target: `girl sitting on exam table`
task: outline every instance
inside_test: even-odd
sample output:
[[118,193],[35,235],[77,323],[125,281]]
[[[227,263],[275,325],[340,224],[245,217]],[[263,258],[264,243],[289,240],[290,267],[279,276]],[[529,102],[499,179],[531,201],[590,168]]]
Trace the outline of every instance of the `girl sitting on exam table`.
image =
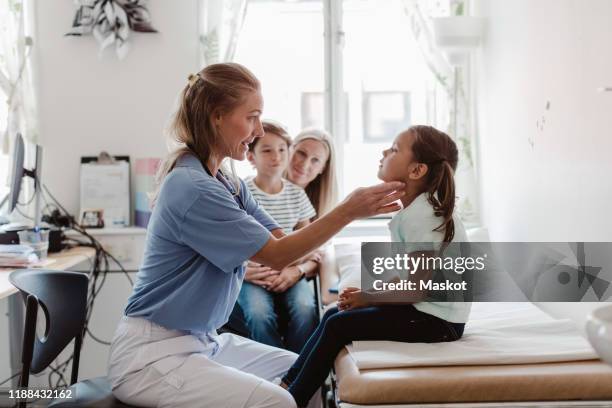
[[[356,288],[346,288],[341,294],[337,307],[329,310],[302,350],[299,357],[282,380],[282,384],[293,396],[299,406],[304,406],[324,381],[328,374],[338,353],[346,345],[357,340],[384,340],[408,342],[435,342],[454,341],[461,337],[470,312],[471,302],[398,302],[384,304]],[[404,208],[394,216],[389,225],[393,242],[427,242],[434,243],[464,242],[468,239],[461,221],[454,215],[455,197],[454,172],[457,166],[458,154],[456,144],[448,135],[430,126],[413,126],[397,136],[391,148],[384,151],[377,177],[384,181],[401,181],[406,183],[405,194],[401,199]]]

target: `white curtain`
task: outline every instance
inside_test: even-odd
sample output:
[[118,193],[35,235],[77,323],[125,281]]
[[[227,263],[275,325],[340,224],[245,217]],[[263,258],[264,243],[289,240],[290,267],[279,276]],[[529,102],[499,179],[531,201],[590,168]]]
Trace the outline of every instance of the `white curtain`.
[[33,38],[29,34],[29,30],[32,25],[28,15],[26,17],[26,0],[5,0],[0,3],[0,86],[6,97],[6,106],[2,108],[7,110],[7,125],[2,138],[2,149],[5,154],[9,152],[9,147],[16,133],[20,132],[24,138],[32,143],[39,143],[39,136],[36,97],[34,93],[32,59]]
[[423,12],[421,3],[417,0],[404,0],[404,8],[410,22],[410,28],[422,54],[425,62],[437,80],[447,93],[449,98],[453,98],[454,77],[453,72],[453,68],[447,61],[441,50],[436,47],[431,26],[428,21],[431,11],[427,15]]
[[476,143],[475,134],[474,115],[472,114],[473,102],[470,92],[472,88],[470,85],[469,68],[467,67],[456,67],[455,78],[455,111],[453,115],[452,125],[454,129],[455,139],[458,144],[460,155],[460,160],[456,174],[457,189],[460,195],[458,206],[459,213],[465,223],[473,226],[480,225],[480,217],[478,207],[478,195],[476,179],[475,160],[474,161]]
[[202,67],[213,63],[226,62],[232,61],[234,56],[240,32],[242,28],[247,8],[247,0],[200,0],[200,35],[201,57]]
[[436,45],[431,23],[430,17],[448,16],[455,10],[464,11],[464,1],[403,0],[404,8],[410,22],[411,30],[427,65],[440,86],[444,91],[449,109],[449,113],[444,123],[431,123],[437,127],[446,130],[458,144],[459,154],[459,163],[456,175],[457,190],[459,198],[457,205],[457,211],[464,222],[471,226],[479,225],[478,199],[474,166],[474,126],[472,122],[469,69],[465,67],[455,67],[450,64],[443,52]]

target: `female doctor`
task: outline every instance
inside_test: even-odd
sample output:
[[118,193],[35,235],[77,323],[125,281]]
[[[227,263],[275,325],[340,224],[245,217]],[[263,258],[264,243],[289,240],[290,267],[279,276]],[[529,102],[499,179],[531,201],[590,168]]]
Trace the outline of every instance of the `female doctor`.
[[174,138],[181,147],[169,155],[160,168],[154,207],[148,228],[144,257],[134,288],[112,342],[109,360],[109,375],[114,395],[124,403],[148,407],[295,407],[295,402],[288,392],[274,382],[286,372],[297,356],[290,352],[261,344],[229,333],[218,335],[215,331],[226,322],[237,298],[244,275],[244,262],[250,259],[279,270],[321,245],[354,219],[399,210],[395,202],[402,194],[402,183],[386,183],[356,190],[334,209],[313,224],[285,237],[279,227],[257,204],[242,181],[235,178],[221,166],[225,158],[244,160],[250,142],[264,134],[260,120],[263,104],[259,81],[251,72],[236,63],[211,65],[191,77],[181,96],[181,102],[171,126]]

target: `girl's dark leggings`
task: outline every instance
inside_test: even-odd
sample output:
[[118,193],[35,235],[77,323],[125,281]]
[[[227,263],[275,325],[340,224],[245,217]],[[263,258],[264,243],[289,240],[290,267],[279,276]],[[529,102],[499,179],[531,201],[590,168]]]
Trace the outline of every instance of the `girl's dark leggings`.
[[342,348],[353,341],[366,340],[384,340],[406,342],[423,342],[427,343],[453,341],[458,339],[463,335],[464,323],[452,323],[419,311],[413,305],[384,305],[339,312],[337,308],[330,309],[324,316],[320,323],[303,348],[298,358],[282,380],[289,386],[288,391],[292,394],[299,408],[305,406],[327,377],[337,355]]

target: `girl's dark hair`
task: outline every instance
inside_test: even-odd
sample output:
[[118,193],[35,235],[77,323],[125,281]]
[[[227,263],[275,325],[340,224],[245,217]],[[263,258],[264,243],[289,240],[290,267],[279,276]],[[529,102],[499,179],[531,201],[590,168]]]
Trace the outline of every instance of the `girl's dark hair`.
[[426,191],[428,200],[434,208],[435,215],[443,218],[443,222],[433,231],[444,231],[444,243],[453,241],[455,231],[453,217],[453,213],[455,205],[455,192],[454,173],[457,167],[458,159],[458,150],[456,144],[447,134],[429,126],[417,125],[408,129],[414,136],[414,142],[412,146],[412,151],[417,162],[427,164],[428,170],[426,177]]

